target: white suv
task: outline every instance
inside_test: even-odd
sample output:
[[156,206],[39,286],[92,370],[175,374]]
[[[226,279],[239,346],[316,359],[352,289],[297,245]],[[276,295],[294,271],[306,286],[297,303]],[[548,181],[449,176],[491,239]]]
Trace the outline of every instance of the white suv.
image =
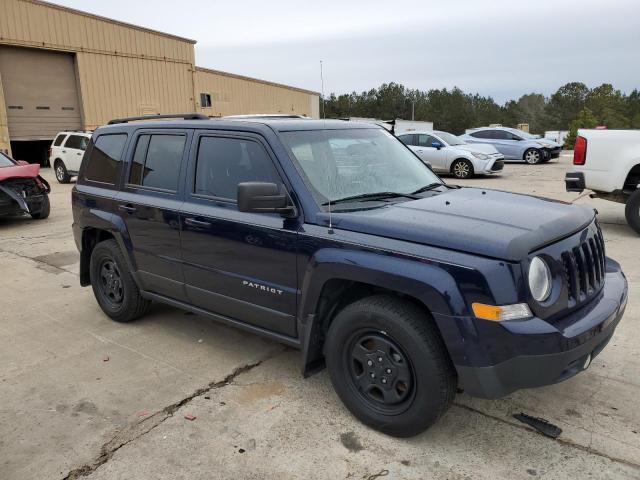
[[56,179],[61,183],[69,183],[71,177],[77,175],[80,167],[83,156],[92,134],[85,132],[60,132],[56,137],[49,150],[49,164],[54,168]]

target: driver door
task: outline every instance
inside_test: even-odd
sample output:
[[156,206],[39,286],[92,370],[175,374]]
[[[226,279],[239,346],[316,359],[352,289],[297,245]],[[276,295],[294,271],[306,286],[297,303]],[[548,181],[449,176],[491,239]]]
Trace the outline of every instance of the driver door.
[[441,142],[437,141],[433,136],[425,134],[415,134],[414,146],[412,149],[422,160],[428,162],[434,171],[446,171],[446,153],[444,149],[444,146],[438,149],[432,146],[434,142],[441,145]]

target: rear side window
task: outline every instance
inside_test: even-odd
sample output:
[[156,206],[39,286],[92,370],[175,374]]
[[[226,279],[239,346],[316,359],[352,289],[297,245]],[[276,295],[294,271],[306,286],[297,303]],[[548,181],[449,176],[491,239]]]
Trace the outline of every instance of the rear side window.
[[55,146],[60,146],[65,138],[66,136],[65,134],[61,134],[57,136],[53,144]]
[[179,174],[187,135],[150,134],[152,135],[141,135],[138,140],[134,154],[129,180],[129,184],[142,186],[170,191],[177,191]]
[[202,137],[200,140],[197,159],[194,193],[206,196],[237,200],[237,189],[239,183],[254,181],[281,184],[281,179],[270,158],[262,145],[255,141],[244,139],[216,137]]
[[88,162],[84,172],[84,177],[88,180],[114,185],[117,179],[118,167],[121,161],[123,149],[127,139],[127,134],[112,134],[110,135],[101,135],[96,140],[87,161]]
[[70,135],[67,139],[64,146],[68,148],[76,149],[81,150],[85,150],[87,146],[88,142],[88,138],[84,136],[76,135]]

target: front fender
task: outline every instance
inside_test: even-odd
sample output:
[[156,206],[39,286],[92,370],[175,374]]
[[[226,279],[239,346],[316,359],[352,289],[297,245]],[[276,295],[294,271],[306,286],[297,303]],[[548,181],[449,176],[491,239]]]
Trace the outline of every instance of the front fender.
[[324,248],[316,252],[307,264],[301,283],[302,296],[298,313],[300,337],[302,346],[303,374],[306,376],[320,369],[324,365],[322,352],[323,338],[323,330],[322,319],[316,317],[317,306],[324,287],[329,280],[346,280],[383,288],[413,297],[424,304],[433,313],[442,318],[468,314],[466,302],[450,269],[465,268],[409,256],[359,250],[332,248]]
[[385,255],[378,252],[372,252],[334,248],[326,248],[316,252],[309,262],[301,283],[302,296],[299,317],[303,319],[314,312],[325,283],[330,280],[339,279],[358,282],[393,290],[413,297],[424,303],[432,312],[447,315],[462,315],[468,313],[464,299],[453,276],[439,264],[432,261],[409,257]]

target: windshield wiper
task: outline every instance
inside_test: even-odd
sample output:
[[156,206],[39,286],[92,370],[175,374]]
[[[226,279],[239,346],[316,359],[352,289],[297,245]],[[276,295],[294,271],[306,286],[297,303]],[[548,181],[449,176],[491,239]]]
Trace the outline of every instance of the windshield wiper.
[[352,202],[373,200],[371,201],[379,200],[383,200],[393,198],[404,197],[414,199],[420,199],[412,194],[406,194],[395,192],[376,192],[374,193],[368,193],[350,196],[342,198],[335,200],[328,201],[323,203],[322,206],[326,206],[330,204],[335,204]]
[[412,195],[416,195],[436,188],[441,186],[445,186],[445,184],[437,182],[435,182],[420,188],[412,193]]

